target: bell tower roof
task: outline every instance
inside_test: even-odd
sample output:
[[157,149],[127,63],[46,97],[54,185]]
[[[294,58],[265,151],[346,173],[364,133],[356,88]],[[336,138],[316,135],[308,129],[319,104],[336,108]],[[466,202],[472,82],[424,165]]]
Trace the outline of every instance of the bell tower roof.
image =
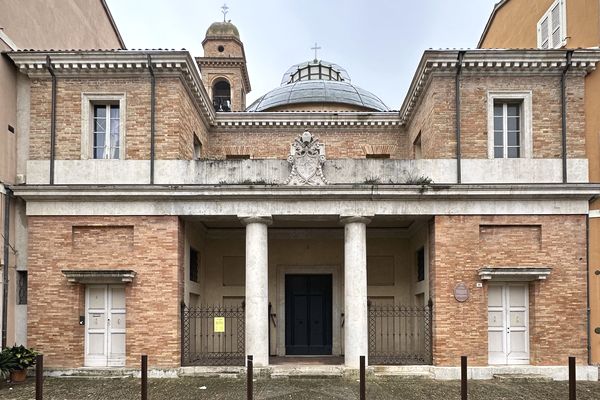
[[237,27],[229,21],[224,21],[222,22],[215,22],[207,29],[205,37],[208,38],[228,38],[233,37],[240,40],[240,35]]

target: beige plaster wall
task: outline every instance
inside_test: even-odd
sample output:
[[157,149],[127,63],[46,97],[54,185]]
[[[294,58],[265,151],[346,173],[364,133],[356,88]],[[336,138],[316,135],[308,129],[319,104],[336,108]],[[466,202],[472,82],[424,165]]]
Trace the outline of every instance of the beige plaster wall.
[[0,26],[4,28],[5,32],[19,48],[34,49],[108,49],[121,48],[118,38],[100,0],[0,0]]

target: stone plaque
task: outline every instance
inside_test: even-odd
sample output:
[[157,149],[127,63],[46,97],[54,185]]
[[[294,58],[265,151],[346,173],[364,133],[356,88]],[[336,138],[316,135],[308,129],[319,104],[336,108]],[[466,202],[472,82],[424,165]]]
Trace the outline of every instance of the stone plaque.
[[468,288],[466,284],[462,282],[459,282],[455,287],[454,291],[454,295],[455,299],[459,302],[464,302],[468,300],[469,296],[469,292]]

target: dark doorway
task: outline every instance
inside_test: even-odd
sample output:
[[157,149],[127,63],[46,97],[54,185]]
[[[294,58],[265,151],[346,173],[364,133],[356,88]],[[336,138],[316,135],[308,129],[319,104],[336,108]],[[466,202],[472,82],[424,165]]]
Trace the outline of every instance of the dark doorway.
[[332,275],[306,275],[286,275],[285,280],[286,304],[286,355],[330,355],[332,351]]

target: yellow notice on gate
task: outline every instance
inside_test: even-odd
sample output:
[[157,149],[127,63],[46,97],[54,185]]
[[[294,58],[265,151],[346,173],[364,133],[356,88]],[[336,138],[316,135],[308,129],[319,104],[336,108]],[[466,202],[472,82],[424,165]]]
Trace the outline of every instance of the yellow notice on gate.
[[214,333],[224,333],[225,331],[225,317],[214,317]]

